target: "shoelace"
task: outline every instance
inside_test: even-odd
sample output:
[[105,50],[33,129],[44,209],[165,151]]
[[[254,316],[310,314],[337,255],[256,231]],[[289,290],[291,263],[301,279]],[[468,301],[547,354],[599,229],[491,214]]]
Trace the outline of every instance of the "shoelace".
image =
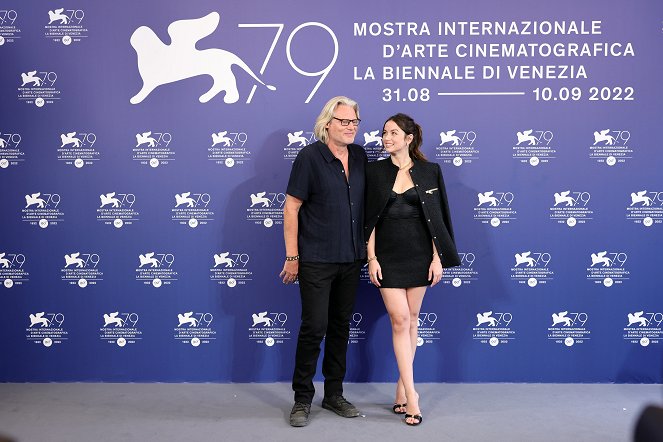
[[332,398],[337,401],[339,405],[347,405],[351,406],[351,403],[345,399],[342,395],[338,395],[340,396],[336,396]]
[[302,403],[300,402],[296,402],[293,411],[296,412],[301,411],[308,412],[308,410],[310,406],[307,404]]

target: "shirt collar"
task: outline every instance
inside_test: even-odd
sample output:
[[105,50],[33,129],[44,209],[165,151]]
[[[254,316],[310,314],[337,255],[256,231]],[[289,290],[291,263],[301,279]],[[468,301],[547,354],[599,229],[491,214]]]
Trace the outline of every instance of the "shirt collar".
[[[326,144],[319,140],[318,148],[322,155],[325,160],[329,163],[336,159],[335,155],[331,152],[330,148]],[[351,149],[352,144],[348,146],[349,158],[354,160],[355,154],[352,148]]]

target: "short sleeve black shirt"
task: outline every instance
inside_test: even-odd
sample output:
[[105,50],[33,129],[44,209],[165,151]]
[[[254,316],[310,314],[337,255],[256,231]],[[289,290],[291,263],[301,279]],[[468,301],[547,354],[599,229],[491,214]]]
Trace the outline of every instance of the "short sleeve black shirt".
[[318,141],[301,149],[293,164],[287,188],[287,194],[303,200],[298,217],[298,250],[301,262],[344,263],[366,258],[366,253],[363,232],[365,174],[367,159],[364,148],[355,144],[348,145],[349,182],[346,176],[342,162],[334,156],[326,144]]

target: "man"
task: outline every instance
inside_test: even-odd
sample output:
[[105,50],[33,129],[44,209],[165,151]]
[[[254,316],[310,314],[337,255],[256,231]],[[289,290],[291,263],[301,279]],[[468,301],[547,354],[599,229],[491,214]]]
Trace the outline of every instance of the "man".
[[293,378],[294,404],[290,416],[290,425],[298,427],[308,425],[311,404],[315,391],[313,383],[322,339],[326,338],[322,369],[325,379],[322,406],[344,417],[357,417],[360,411],[344,398],[342,384],[346,370],[346,356],[349,333],[349,322],[352,314],[362,261],[366,258],[363,228],[365,167],[368,159],[362,147],[353,143],[360,122],[357,102],[340,95],[327,102],[315,123],[314,133],[318,141],[303,148],[294,161],[288,185],[284,211],[285,264],[280,275],[286,285],[299,279],[302,311]]

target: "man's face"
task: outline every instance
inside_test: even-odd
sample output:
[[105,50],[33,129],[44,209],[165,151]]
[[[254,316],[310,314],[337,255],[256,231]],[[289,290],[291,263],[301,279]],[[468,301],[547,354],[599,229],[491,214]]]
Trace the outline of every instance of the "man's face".
[[[353,143],[358,129],[358,126],[353,125],[352,123],[347,126],[342,126],[341,121],[333,118],[327,125],[326,127],[328,131],[328,145],[339,146],[346,146],[349,144]],[[339,119],[345,119],[352,120],[357,118],[356,112],[351,106],[340,104],[335,109],[333,116]]]

